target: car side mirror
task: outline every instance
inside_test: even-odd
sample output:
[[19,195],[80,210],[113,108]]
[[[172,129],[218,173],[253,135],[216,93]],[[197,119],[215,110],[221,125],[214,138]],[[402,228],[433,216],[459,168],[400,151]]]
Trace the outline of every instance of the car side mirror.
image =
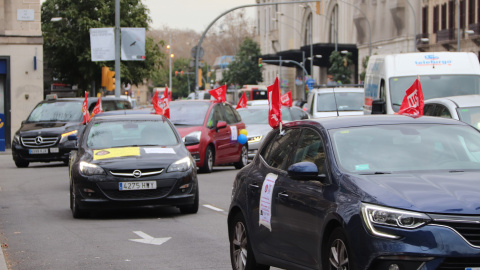
[[191,136],[186,136],[184,142],[185,146],[193,145],[198,144],[199,144],[199,140],[195,137]]
[[386,114],[385,106],[386,102],[384,100],[378,99],[372,101],[372,110],[371,114]]
[[320,180],[326,176],[324,175],[319,175],[319,173],[317,165],[311,162],[298,162],[288,167],[287,171],[290,178],[296,180],[308,181],[309,180]]
[[217,127],[217,130],[224,128],[228,127],[227,126],[227,123],[224,121],[219,121],[217,124],[216,129]]

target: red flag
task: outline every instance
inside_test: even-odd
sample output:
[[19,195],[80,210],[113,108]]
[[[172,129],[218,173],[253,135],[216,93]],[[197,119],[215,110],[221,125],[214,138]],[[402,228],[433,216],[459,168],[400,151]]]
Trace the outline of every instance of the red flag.
[[279,126],[279,125],[282,121],[281,109],[280,100],[280,89],[279,85],[278,76],[275,80],[274,84],[267,87],[268,95],[269,109],[269,113],[268,115],[269,119],[269,123],[272,128],[275,128]]
[[244,91],[236,107],[236,109],[242,108],[246,108],[247,106],[247,98],[245,93]]
[[90,114],[88,110],[88,93],[89,92],[85,91],[85,99],[82,104],[82,111],[84,119],[82,123],[83,123],[87,124],[90,120]]
[[421,85],[420,80],[418,75],[417,78],[412,85],[406,90],[406,94],[403,100],[400,108],[398,114],[410,115],[414,115],[419,116],[423,115],[424,99]]
[[168,87],[166,87],[164,92],[164,96],[160,99],[159,105],[163,112],[163,115],[168,118],[170,119],[170,110],[169,105],[170,97],[168,89]]
[[103,112],[102,105],[101,96],[99,96],[99,99],[98,99],[96,104],[92,112],[91,117],[93,117],[95,115]]
[[212,90],[209,90],[210,95],[214,97],[218,102],[226,102],[227,85],[226,84],[224,85]]
[[156,91],[152,99],[152,103],[155,110],[156,114],[163,115],[168,118],[170,118],[170,112],[168,100],[168,88],[166,88],[164,92],[164,95],[160,100],[158,96],[158,91]]
[[286,93],[280,97],[281,105],[291,107],[293,106],[292,96],[291,91],[290,91]]

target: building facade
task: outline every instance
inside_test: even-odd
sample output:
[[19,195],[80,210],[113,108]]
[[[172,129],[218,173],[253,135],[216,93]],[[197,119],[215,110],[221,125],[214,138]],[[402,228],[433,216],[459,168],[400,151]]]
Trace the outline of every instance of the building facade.
[[25,120],[29,113],[39,101],[43,100],[43,41],[40,18],[41,16],[41,8],[40,0],[0,0],[0,115],[1,119],[0,128],[0,143],[7,148],[10,148],[14,132],[20,127],[21,121]]
[[[260,44],[263,62],[269,65],[264,65],[263,76],[265,85],[272,84],[276,76],[280,77],[283,92],[291,90],[295,99],[304,99],[308,91],[303,91],[302,75],[313,78],[317,86],[327,82],[327,72],[330,64],[328,59],[332,51],[352,52],[353,68],[352,82],[361,83],[360,75],[364,70],[362,64],[368,55],[429,51],[464,51],[473,52],[479,55],[480,35],[480,0],[326,0],[306,3],[290,4],[275,4],[284,1],[274,0],[257,0],[257,4],[273,4],[258,7],[256,16],[257,40]],[[302,65],[297,65],[292,60]]]

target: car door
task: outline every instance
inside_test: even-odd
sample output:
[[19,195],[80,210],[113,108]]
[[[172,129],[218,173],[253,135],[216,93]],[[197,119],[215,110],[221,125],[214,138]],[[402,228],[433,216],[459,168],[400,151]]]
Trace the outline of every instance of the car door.
[[242,145],[238,143],[237,139],[240,130],[245,128],[244,123],[240,122],[241,118],[236,116],[235,111],[229,104],[225,104],[222,106],[223,110],[224,116],[228,125],[228,127],[231,131],[231,139],[226,153],[227,157],[225,157],[228,161],[235,162],[240,159],[241,149]]
[[277,130],[273,136],[269,136],[270,140],[265,142],[265,146],[261,150],[259,158],[255,159],[253,167],[248,176],[250,181],[247,187],[247,196],[249,219],[252,225],[252,230],[251,234],[259,251],[265,254],[279,258],[283,258],[286,253],[290,252],[287,248],[289,244],[283,243],[281,238],[274,237],[281,227],[277,219],[276,210],[278,189],[274,182],[281,181],[287,177],[286,168],[288,161],[300,135],[300,130],[296,128],[294,129],[284,129],[281,133]]
[[217,128],[218,122],[222,121],[226,121],[220,104],[215,104],[210,112],[207,123],[207,127],[209,131],[209,136],[213,142],[215,146],[215,164],[226,163],[222,161],[224,161],[225,157],[228,157],[228,152],[231,142],[231,130],[228,126],[225,128]]
[[[295,180],[288,177],[283,177],[277,181],[277,200],[275,218],[278,226],[278,230],[272,232],[272,236],[282,243],[282,247],[290,252],[283,254],[285,260],[308,267],[314,268],[321,263],[318,256],[318,251],[321,245],[320,240],[321,223],[331,203],[324,199],[323,195],[325,184],[316,179],[305,181]],[[326,171],[325,162],[326,155],[322,138],[318,131],[308,128],[304,128],[297,146],[293,151],[293,156],[290,164],[307,161],[315,163],[321,173]]]

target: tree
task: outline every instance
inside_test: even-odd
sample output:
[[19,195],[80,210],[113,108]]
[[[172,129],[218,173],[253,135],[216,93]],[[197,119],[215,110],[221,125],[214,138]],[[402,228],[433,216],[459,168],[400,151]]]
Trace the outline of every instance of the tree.
[[245,38],[240,47],[238,52],[235,56],[234,60],[229,64],[228,70],[224,71],[223,76],[222,83],[243,85],[246,84],[256,84],[259,82],[263,81],[263,79],[261,71],[261,67],[258,66],[258,59],[260,55],[260,48],[258,44],[250,38]]
[[[78,85],[79,89],[87,89],[93,80],[96,86],[100,86],[102,66],[114,67],[114,61],[102,62],[91,62],[91,56],[89,28],[115,27],[115,1],[105,0],[46,0],[42,5],[42,29],[44,40],[44,59],[52,73],[52,78],[57,78],[58,81],[74,85]],[[163,56],[158,43],[147,37],[145,45],[146,55],[146,61],[121,61],[121,83],[129,83],[137,85],[143,83],[144,79],[149,78],[151,72],[161,67]],[[120,27],[142,27],[148,29],[148,25],[151,20],[148,14],[148,10],[140,0],[120,0],[121,15]],[[50,21],[54,17],[62,17],[61,21]]]
[[343,84],[350,84],[350,79],[352,72],[350,69],[350,65],[353,63],[351,59],[352,53],[348,52],[344,54],[337,51],[333,51],[330,56],[329,59],[331,65],[328,70],[329,74],[333,74],[333,80],[336,82],[340,82]]
[[359,77],[360,75],[360,81],[364,83],[365,78],[366,74],[366,70],[367,70],[368,63],[370,56],[365,56],[362,61],[362,66],[363,70],[360,74]]

